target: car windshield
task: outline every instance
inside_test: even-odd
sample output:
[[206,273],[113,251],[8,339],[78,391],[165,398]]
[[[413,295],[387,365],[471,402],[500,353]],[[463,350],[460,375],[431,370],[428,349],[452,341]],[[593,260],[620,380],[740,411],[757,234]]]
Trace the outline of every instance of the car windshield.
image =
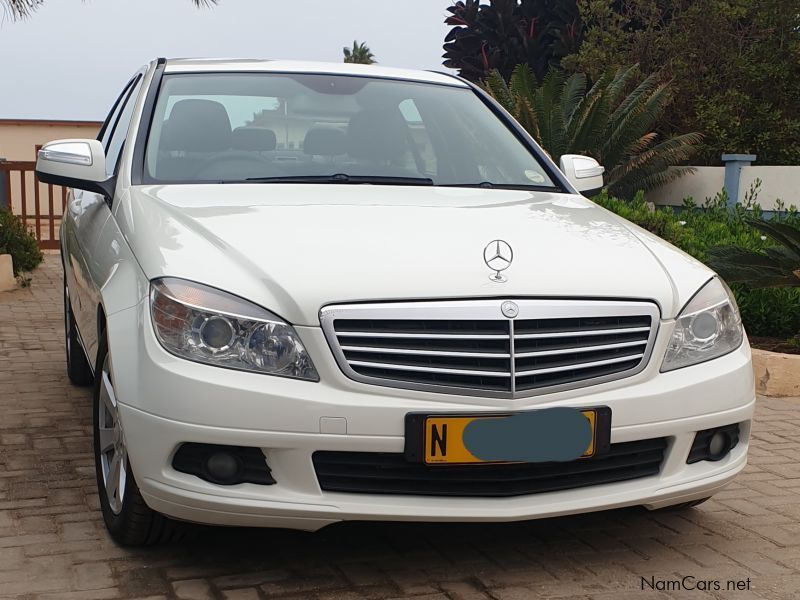
[[146,147],[144,180],[151,183],[232,182],[323,183],[460,186],[557,189],[543,165],[471,89],[458,85],[441,85],[377,78],[312,74],[244,73],[196,73],[164,75]]

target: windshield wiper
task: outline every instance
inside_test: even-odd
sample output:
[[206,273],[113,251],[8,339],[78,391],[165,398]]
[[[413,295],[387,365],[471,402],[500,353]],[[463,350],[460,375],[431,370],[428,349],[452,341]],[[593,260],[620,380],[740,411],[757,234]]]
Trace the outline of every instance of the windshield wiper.
[[312,176],[308,175],[290,176],[260,177],[247,178],[246,181],[250,182],[265,183],[315,183],[393,185],[430,186],[434,184],[433,180],[429,178],[364,175],[350,175],[343,173],[330,175]]
[[487,181],[476,183],[443,184],[438,187],[454,187],[473,188],[494,189],[517,190],[544,191],[561,191],[561,188],[554,186],[530,184],[513,184],[495,183]]

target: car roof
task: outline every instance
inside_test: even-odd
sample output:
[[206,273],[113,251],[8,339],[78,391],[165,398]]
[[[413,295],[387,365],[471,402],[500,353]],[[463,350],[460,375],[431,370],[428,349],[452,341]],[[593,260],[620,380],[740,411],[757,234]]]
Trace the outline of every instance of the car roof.
[[377,64],[369,65],[357,64],[256,59],[190,58],[166,59],[165,73],[222,72],[268,72],[322,74],[342,75],[397,79],[430,83],[460,87],[468,87],[463,81],[444,73],[386,67]]

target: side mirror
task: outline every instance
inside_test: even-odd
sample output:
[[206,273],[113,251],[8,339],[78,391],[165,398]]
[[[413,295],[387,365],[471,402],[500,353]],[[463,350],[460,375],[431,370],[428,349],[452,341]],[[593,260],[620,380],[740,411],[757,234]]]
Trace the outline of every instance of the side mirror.
[[601,190],[604,184],[603,179],[604,167],[599,164],[598,161],[591,157],[579,155],[562,155],[560,159],[560,168],[567,178],[579,192],[596,192]]
[[35,170],[36,175],[41,182],[79,189],[100,194],[108,198],[113,197],[113,189],[112,180],[106,175],[106,162],[103,148],[99,140],[89,139],[66,139],[49,142],[39,150]]

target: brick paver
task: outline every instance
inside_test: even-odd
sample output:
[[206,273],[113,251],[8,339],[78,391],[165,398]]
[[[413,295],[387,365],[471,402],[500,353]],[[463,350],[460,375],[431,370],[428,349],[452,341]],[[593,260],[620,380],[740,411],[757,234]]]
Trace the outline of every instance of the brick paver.
[[[515,524],[338,524],[315,534],[285,531],[197,528],[192,539],[181,544],[143,551],[117,548],[104,532],[96,501],[90,438],[90,393],[67,384],[63,363],[60,267],[57,256],[51,255],[35,275],[32,288],[0,295],[0,597],[42,599],[171,598],[355,600],[401,598],[424,600],[510,600],[536,598],[628,599],[693,598],[800,598],[800,399],[759,399],[750,466],[731,486],[703,506],[680,514],[654,514],[638,508]],[[720,581],[724,589],[675,593],[665,583],[684,577]],[[749,581],[750,591],[726,591],[727,580]],[[643,576],[661,590],[641,589]]]

